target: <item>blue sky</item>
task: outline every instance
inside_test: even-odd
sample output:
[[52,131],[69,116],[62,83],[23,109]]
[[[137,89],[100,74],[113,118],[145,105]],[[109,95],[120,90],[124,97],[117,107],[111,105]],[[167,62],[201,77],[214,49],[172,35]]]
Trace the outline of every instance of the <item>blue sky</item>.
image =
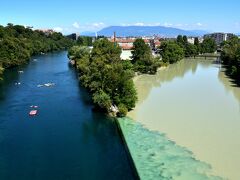
[[66,34],[73,32],[96,31],[104,27],[112,25],[160,25],[173,27],[177,27],[183,29],[199,29],[211,31],[240,32],[240,0],[153,0],[70,0],[5,0],[1,0],[0,7],[0,24],[5,25],[9,22],[14,24],[31,25],[35,28],[53,28]]

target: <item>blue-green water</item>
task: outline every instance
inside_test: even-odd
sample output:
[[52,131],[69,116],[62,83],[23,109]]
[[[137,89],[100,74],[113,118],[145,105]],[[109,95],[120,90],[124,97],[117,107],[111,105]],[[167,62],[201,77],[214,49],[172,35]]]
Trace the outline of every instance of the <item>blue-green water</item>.
[[153,180],[155,179],[168,180],[172,179],[177,180],[221,180],[222,178],[215,176],[210,175],[211,170],[211,166],[209,164],[200,161],[195,158],[191,151],[185,148],[178,145],[174,142],[170,140],[163,134],[159,132],[155,131],[151,131],[145,128],[139,123],[127,118],[120,118],[119,121],[120,126],[124,135],[133,159],[139,174],[142,180]]
[[[92,179],[134,179],[133,171],[129,164],[125,150],[115,125],[112,120],[100,113],[93,112],[91,101],[88,94],[84,88],[80,87],[75,72],[67,63],[68,61],[66,52],[59,52],[36,57],[37,61],[31,60],[29,64],[15,69],[5,71],[5,79],[0,86],[0,180],[59,180]],[[38,105],[39,114],[35,117],[29,117],[30,105]],[[52,87],[37,87],[38,84],[48,83],[53,81],[56,85]],[[25,72],[20,75],[17,71],[22,70]],[[22,82],[18,87],[15,82]]]

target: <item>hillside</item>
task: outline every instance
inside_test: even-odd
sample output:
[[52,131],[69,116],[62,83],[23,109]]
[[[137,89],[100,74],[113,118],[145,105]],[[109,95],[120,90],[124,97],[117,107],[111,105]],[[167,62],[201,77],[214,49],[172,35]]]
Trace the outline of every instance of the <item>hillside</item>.
[[[201,36],[207,33],[206,31],[198,30],[188,31],[190,30],[184,30],[176,28],[167,27],[161,26],[111,26],[109,27],[103,28],[102,30],[98,31],[98,35],[108,36],[106,37],[112,36],[114,32],[116,32],[118,37],[119,36],[125,37],[128,36],[147,36],[158,35],[164,37],[175,37],[178,35],[197,36]],[[91,33],[87,32],[89,33],[83,33],[83,35],[88,35],[95,36],[95,33]]]

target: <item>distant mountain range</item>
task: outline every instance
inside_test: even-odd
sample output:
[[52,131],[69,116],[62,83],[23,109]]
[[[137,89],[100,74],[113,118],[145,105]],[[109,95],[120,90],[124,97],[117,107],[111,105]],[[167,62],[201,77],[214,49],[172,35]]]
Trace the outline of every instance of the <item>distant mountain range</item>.
[[[203,35],[208,33],[207,31],[199,30],[184,30],[176,28],[160,26],[112,26],[104,28],[96,33],[99,35],[107,36],[108,37],[113,36],[114,32],[116,32],[116,35],[121,37],[136,36],[149,36],[158,35],[162,37],[177,37],[178,35],[197,36],[203,36]],[[91,32],[84,32],[80,34],[82,35],[95,36],[95,33]]]

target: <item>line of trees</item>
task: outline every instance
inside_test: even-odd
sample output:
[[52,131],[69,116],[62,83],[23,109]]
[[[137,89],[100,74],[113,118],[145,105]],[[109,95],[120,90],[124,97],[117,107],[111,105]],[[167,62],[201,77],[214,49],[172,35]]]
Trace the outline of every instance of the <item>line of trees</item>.
[[7,26],[0,26],[0,76],[4,68],[8,68],[26,63],[32,55],[38,54],[42,52],[44,53],[52,51],[56,51],[66,49],[72,46],[73,41],[65,37],[60,33],[55,32],[47,34],[40,31],[35,31],[30,28],[26,28],[20,25],[14,25],[9,23]]
[[194,44],[189,43],[187,39],[187,36],[183,36],[179,35],[177,38],[177,43],[184,49],[184,53],[185,57],[194,57],[200,54],[209,53],[213,53],[217,50],[217,46],[215,40],[211,38],[205,38],[202,43],[200,43],[198,37],[194,38]]
[[225,41],[222,45],[222,49],[221,58],[224,64],[226,65],[227,71],[228,74],[239,81],[240,79],[240,39],[236,36],[230,39],[231,40]]
[[207,53],[213,53],[216,51],[217,47],[216,43],[215,43],[214,39],[208,38],[204,39],[202,43],[200,43],[198,38],[195,38],[194,40],[194,44],[189,43],[186,36],[179,35],[175,41],[168,41],[162,42],[161,46],[159,47],[159,51],[162,57],[163,62],[168,63],[174,63],[184,58],[185,57],[195,57],[200,54]]

